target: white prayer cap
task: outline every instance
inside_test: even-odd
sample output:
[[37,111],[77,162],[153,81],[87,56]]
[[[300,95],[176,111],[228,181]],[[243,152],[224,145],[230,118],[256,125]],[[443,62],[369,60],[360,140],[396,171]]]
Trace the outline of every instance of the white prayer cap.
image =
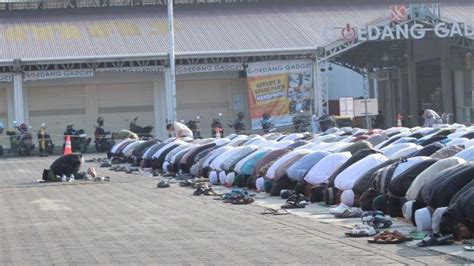
[[219,181],[221,185],[224,185],[226,180],[226,173],[223,171],[219,173]]
[[415,211],[415,222],[419,231],[430,231],[432,228],[432,222],[431,213],[427,207]]
[[219,182],[218,176],[216,171],[211,171],[209,175],[209,179],[211,184],[213,185],[217,185]]
[[402,212],[405,219],[410,220],[412,220],[413,205],[413,201],[408,201],[406,202],[405,202],[402,208]]
[[433,233],[438,233],[440,232],[439,225],[440,224],[443,213],[446,211],[447,207],[439,207],[441,208],[437,208],[433,214],[432,221],[432,229]]
[[229,186],[229,187],[233,185],[235,178],[235,173],[233,172],[229,172],[231,173],[227,174],[226,178],[225,183],[224,185]]
[[352,207],[354,203],[354,199],[355,195],[353,191],[354,190],[346,190],[342,192],[341,197],[341,203],[342,203],[350,207]]
[[263,177],[260,177],[256,179],[256,187],[259,192],[264,191],[264,185],[265,181]]

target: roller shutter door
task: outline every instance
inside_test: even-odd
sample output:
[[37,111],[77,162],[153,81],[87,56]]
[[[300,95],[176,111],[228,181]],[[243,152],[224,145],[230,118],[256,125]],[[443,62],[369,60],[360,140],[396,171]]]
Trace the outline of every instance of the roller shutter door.
[[97,85],[99,115],[105,119],[105,129],[112,132],[124,129],[128,129],[130,121],[135,117],[139,116],[138,125],[143,126],[154,125],[153,102],[153,84],[144,82],[142,83],[129,83],[111,84]]
[[[72,85],[67,86],[28,87],[29,117],[33,130],[38,130],[42,123],[46,123],[50,134],[52,135],[55,145],[62,145],[63,141],[62,136],[68,124],[74,124],[74,129],[85,129],[93,125],[86,125],[84,98],[84,86]],[[36,137],[34,141],[36,142]]]

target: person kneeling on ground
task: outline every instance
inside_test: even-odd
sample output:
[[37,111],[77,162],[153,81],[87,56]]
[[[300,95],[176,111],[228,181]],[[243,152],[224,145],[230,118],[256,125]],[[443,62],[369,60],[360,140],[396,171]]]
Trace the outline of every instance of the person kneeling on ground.
[[50,170],[44,169],[43,174],[43,181],[48,182],[58,182],[62,181],[62,176],[71,177],[72,175],[76,176],[78,173],[80,168],[83,163],[83,159],[82,155],[78,154],[70,154],[61,156],[53,162],[49,169]]
[[187,138],[185,137],[192,138],[193,138],[193,134],[191,130],[185,125],[182,123],[178,122],[174,122],[174,123],[167,124],[166,128],[168,132],[170,135],[174,134],[174,135],[177,139],[182,138]]
[[453,234],[456,240],[474,238],[474,188],[469,188],[471,189],[466,190],[458,197],[454,203],[450,205],[443,215],[440,222],[440,230],[443,235]]

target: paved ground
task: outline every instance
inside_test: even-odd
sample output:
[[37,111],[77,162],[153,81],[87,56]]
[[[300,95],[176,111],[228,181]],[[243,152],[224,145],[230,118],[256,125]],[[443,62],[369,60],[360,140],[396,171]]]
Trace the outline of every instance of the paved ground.
[[261,216],[262,208],[256,205],[236,206],[225,204],[208,197],[194,197],[191,190],[174,186],[168,189],[155,189],[156,180],[145,177],[114,173],[104,170],[100,173],[112,176],[112,182],[106,184],[81,182],[61,184],[38,184],[34,181],[40,178],[42,169],[48,165],[54,158],[40,159],[36,158],[0,160],[0,264],[178,264],[335,264],[347,263],[356,264],[368,263],[375,264],[419,264],[470,263],[464,260],[432,251],[399,245],[390,246],[368,245],[365,239],[350,239],[343,236],[345,229],[339,226],[320,222],[292,215],[284,216]]

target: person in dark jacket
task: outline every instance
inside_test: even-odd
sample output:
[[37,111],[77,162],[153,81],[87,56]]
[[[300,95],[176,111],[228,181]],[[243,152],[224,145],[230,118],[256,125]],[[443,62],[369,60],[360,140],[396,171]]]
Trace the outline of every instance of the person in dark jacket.
[[456,199],[456,201],[451,204],[444,213],[441,219],[439,227],[440,227],[440,231],[443,235],[454,234],[455,239],[459,240],[464,239],[474,238],[474,186],[468,189],[463,191]]
[[43,181],[48,182],[58,182],[62,181],[61,176],[71,177],[72,175],[76,176],[79,170],[83,163],[83,159],[82,155],[78,154],[70,154],[61,156],[53,162],[49,169],[50,170],[44,169],[43,174]]
[[412,213],[411,218],[417,226],[419,230],[430,230],[432,223],[432,216],[434,211],[439,208],[449,206],[452,198],[456,195],[457,192],[461,190],[474,179],[474,163],[464,163],[466,164],[456,165],[441,172],[435,177],[423,186],[420,191],[418,196],[410,210],[404,210],[405,218],[408,211]]

